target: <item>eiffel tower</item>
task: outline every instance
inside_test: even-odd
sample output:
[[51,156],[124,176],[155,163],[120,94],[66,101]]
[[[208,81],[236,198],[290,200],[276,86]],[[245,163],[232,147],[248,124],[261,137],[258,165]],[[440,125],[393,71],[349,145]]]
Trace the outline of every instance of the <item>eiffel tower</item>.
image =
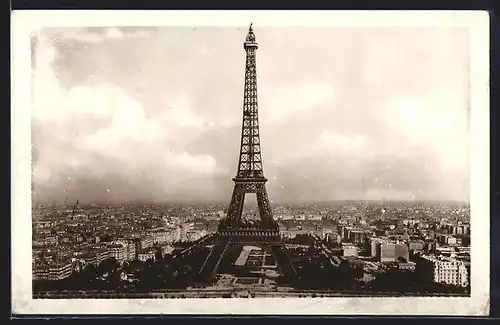
[[[234,188],[226,217],[220,221],[213,246],[199,273],[200,279],[208,281],[213,280],[222,259],[226,253],[232,246],[245,244],[256,245],[269,250],[281,271],[282,275],[290,282],[296,281],[298,278],[296,270],[291,262],[284,245],[281,241],[278,222],[274,221],[266,187],[267,180],[264,175],[263,170],[259,131],[256,62],[256,51],[258,47],[251,24],[244,45],[246,53],[246,60],[241,143],[237,175],[233,178]],[[242,215],[245,197],[247,193],[256,193],[257,202],[260,219],[255,222],[243,220]]]

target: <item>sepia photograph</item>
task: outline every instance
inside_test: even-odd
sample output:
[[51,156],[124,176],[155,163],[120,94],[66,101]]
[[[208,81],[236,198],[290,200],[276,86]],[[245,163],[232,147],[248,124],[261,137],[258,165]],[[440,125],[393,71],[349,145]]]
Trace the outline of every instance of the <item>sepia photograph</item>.
[[301,313],[377,313],[486,315],[488,311],[489,270],[488,13],[475,12],[310,12],[304,16],[287,12],[238,12],[233,16],[221,12],[189,13],[86,13],[54,12],[13,15],[13,200],[12,257],[13,307],[23,313]]

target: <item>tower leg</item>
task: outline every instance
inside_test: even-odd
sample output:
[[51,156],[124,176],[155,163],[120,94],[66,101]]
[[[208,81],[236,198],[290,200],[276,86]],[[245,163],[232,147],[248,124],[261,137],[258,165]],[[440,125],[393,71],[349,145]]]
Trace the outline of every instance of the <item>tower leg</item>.
[[259,210],[259,213],[261,217],[262,221],[268,221],[272,220],[272,212],[269,200],[265,186],[262,185],[262,191],[257,193],[257,202]]
[[245,193],[244,193],[242,188],[238,184],[234,187],[233,191],[230,204],[229,206],[227,218],[228,222],[235,225],[239,223],[241,218],[244,204],[245,197]]
[[276,262],[280,268],[284,277],[290,282],[295,283],[298,279],[298,275],[295,268],[292,263],[284,245],[282,243],[277,245],[272,245],[271,250],[273,255],[276,260]]
[[199,272],[198,277],[201,281],[207,281],[209,282],[213,280],[223,256],[224,256],[229,245],[229,239],[219,238],[215,243],[205,261]]

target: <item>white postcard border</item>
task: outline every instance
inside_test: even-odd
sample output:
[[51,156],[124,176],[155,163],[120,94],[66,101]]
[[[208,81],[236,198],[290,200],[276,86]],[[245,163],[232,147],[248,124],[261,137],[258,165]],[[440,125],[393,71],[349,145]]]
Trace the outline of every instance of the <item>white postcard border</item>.
[[[12,313],[17,314],[250,314],[371,315],[487,315],[489,311],[489,85],[489,15],[484,11],[280,11],[74,11],[19,11],[12,14],[11,50],[12,64],[12,97],[11,118],[12,134],[11,173],[12,205],[11,225]],[[32,265],[31,260],[31,63],[30,34],[42,27],[135,26],[247,26],[251,20],[257,26],[418,26],[469,27],[471,39],[471,105],[470,159],[471,203],[471,298],[269,298],[234,299],[116,299],[32,299],[31,280]]]

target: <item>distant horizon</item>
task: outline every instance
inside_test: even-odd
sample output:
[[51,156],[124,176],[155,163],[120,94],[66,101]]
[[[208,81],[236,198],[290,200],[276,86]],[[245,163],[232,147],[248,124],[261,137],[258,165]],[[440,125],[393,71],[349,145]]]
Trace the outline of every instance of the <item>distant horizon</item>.
[[[356,203],[360,202],[379,203],[413,203],[417,204],[421,203],[425,204],[429,203],[433,204],[446,203],[465,205],[470,205],[470,201],[450,200],[403,200],[393,199],[381,200],[359,199],[338,199],[340,200],[317,201],[289,202],[291,201],[271,201],[271,208],[275,205],[312,205],[319,204],[342,203]],[[106,202],[100,201],[91,201],[87,202],[83,201],[78,202],[79,205],[151,205],[174,205],[178,204],[189,205],[229,205],[229,198],[227,202],[219,201],[200,201],[196,202],[192,201],[162,201],[164,202],[156,201],[157,202],[149,201]],[[54,200],[50,201],[40,201],[39,204],[54,204],[61,205],[65,203],[70,206],[76,204],[76,200],[67,201],[61,200],[59,201]],[[251,205],[256,205],[252,201]]]

